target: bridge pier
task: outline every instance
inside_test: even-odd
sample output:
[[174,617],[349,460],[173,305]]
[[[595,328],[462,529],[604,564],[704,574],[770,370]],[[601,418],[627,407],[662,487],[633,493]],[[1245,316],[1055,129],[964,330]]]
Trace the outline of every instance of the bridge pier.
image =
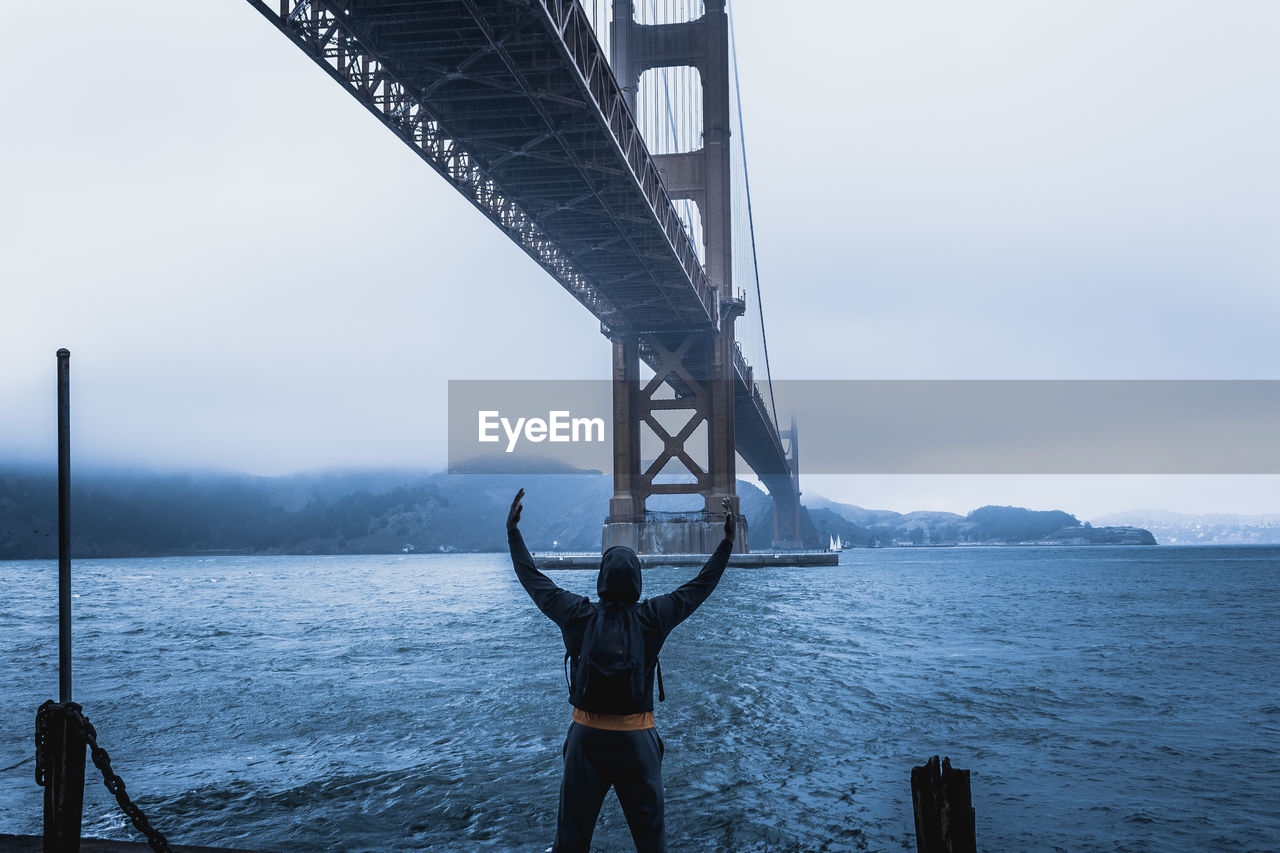
[[789,430],[780,430],[780,437],[788,442],[786,460],[785,483],[775,483],[769,478],[764,478],[773,500],[773,547],[800,549],[804,547],[801,519],[803,510],[800,501],[798,446],[798,429],[793,416]]
[[[734,402],[733,364],[724,351],[732,345],[732,315],[726,317],[727,334],[689,333],[681,336],[613,334],[614,493],[602,535],[602,546],[625,545],[642,554],[679,553],[711,553],[723,538],[723,500],[727,498],[740,520],[735,552],[749,552],[747,525],[741,514],[735,486]],[[701,495],[702,509],[670,513],[650,510],[646,500],[653,495]],[[647,429],[663,446],[649,465],[643,465],[641,432]],[[692,444],[703,425],[706,444],[705,467],[694,457],[703,455]],[[642,384],[639,365],[642,358],[654,368],[654,375]],[[677,413],[664,419],[665,412]]]
[[[605,331],[613,340],[615,490],[602,536],[602,546],[626,545],[642,553],[710,553],[723,537],[723,500],[728,499],[740,522],[735,551],[749,551],[747,531],[736,494],[734,321],[742,310],[742,301],[733,295],[732,278],[729,35],[724,0],[708,0],[704,14],[692,22],[636,24],[632,0],[614,0],[611,40],[611,65],[633,115],[640,78],[646,70],[677,66],[696,66],[702,82],[703,122],[702,145],[694,150],[654,156],[670,198],[693,200],[700,214],[705,238],[705,270],[718,298],[717,328],[710,332],[670,333]],[[701,511],[670,513],[652,512],[646,505],[647,497],[666,494],[698,494],[704,499]],[[646,426],[664,444],[654,461],[641,471],[641,426]],[[705,471],[685,446],[704,423],[706,446]],[[669,431],[655,413],[686,410],[689,419],[681,426]],[[653,379],[640,386],[640,360],[654,369]]]

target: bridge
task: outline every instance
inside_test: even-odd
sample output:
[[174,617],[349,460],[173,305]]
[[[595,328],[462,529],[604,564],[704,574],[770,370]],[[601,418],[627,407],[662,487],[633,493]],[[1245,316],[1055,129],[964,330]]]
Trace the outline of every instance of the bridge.
[[[726,497],[738,512],[735,450],[765,484],[774,503],[773,545],[796,548],[802,536],[796,425],[779,426],[768,363],[730,15],[721,0],[513,0],[247,0],[600,320],[613,352],[614,488],[602,544],[626,544],[643,553],[707,553],[720,540],[718,513]],[[669,516],[654,508],[669,494],[701,497],[701,509]],[[736,548],[749,550],[745,529]]]

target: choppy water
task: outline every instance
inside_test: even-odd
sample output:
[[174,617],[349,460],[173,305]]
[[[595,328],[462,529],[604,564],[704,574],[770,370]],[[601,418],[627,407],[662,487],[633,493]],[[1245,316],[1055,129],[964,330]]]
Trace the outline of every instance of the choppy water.
[[[984,851],[1280,850],[1280,643],[1276,640],[1280,549],[1275,547],[930,549],[845,552],[840,568],[729,570],[712,600],[674,633],[662,657],[669,699],[656,713],[664,741],[670,842],[673,850],[914,850],[909,769],[937,752],[972,772],[979,844]],[[460,556],[217,558],[87,561],[75,564],[75,691],[122,774],[155,823],[178,842],[288,850],[547,849],[553,830],[562,742],[569,722],[558,632],[526,599],[502,554]],[[56,692],[56,566],[49,562],[0,563],[0,767],[30,755],[33,711]],[[38,833],[41,801],[28,764],[0,775],[0,832]],[[86,831],[110,837],[132,837],[105,788],[89,782]],[[628,850],[625,822],[611,796],[597,834],[597,850]],[[654,569],[644,575],[648,594],[672,589],[695,569]],[[594,591],[593,572],[553,572],[559,583],[584,594]]]

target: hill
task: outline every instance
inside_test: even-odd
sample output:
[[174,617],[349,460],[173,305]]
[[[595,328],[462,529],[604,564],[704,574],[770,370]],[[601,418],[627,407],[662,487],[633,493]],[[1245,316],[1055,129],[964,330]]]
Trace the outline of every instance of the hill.
[[[221,553],[268,554],[502,551],[506,548],[504,520],[511,497],[523,486],[528,494],[522,529],[532,551],[594,551],[599,549],[601,525],[612,491],[612,477],[593,472],[566,474],[455,474],[415,471],[346,471],[271,478],[223,474],[142,475],[81,472],[75,477],[72,496],[73,553],[79,558]],[[1038,542],[1049,544],[1155,544],[1148,533],[1127,528],[1093,528],[1062,511],[1037,512],[1013,507],[984,507],[962,516],[953,513],[870,510],[815,498],[801,520],[805,545],[817,549],[838,535],[844,543],[864,547],[935,544]],[[0,559],[54,558],[57,554],[56,477],[42,470],[0,470]],[[755,551],[768,547],[772,531],[772,501],[766,493],[741,480],[737,489]]]
[[[358,471],[317,473],[275,478],[220,474],[147,475],[92,473],[77,474],[72,490],[73,552],[78,558],[214,553],[277,554],[397,553],[403,551],[505,551],[505,519],[511,498],[521,486],[528,492],[522,530],[532,550],[598,551],[602,523],[613,488],[612,478],[593,471],[574,474],[455,474],[415,471]],[[0,471],[0,559],[54,558],[57,539],[56,478],[46,471]],[[768,495],[746,482],[738,482],[738,491],[749,528],[767,538],[772,531],[772,503]],[[816,548],[818,536],[809,526],[809,539]]]
[[1108,515],[1094,520],[1094,524],[1135,526],[1150,530],[1162,544],[1184,545],[1189,544],[1280,544],[1280,514],[1259,515],[1209,514],[1186,514],[1160,510],[1135,510]]
[[839,535],[842,542],[862,547],[924,545],[991,544],[1044,544],[1067,545],[1106,544],[1156,544],[1155,538],[1147,531],[1130,526],[1096,527],[1060,510],[1039,511],[1007,506],[983,506],[963,516],[954,513],[918,511],[904,514],[885,510],[870,510],[853,505],[817,498],[810,501],[810,514],[821,536],[829,538]]

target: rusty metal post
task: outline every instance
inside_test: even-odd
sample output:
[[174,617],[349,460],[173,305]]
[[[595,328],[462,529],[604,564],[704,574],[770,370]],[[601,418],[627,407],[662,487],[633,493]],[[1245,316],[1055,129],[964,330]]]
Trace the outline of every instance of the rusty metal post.
[[63,704],[72,700],[71,673],[71,587],[70,564],[70,438],[69,411],[69,351],[63,347],[57,353],[58,482],[59,638],[59,701]]
[[70,500],[69,351],[64,348],[57,351],[58,474],[59,558],[59,686],[60,704],[50,709],[45,725],[42,763],[45,769],[43,848],[46,853],[79,853],[82,822],[86,744],[79,715],[72,712],[71,649]]
[[82,823],[86,745],[79,715],[73,713],[66,703],[50,708],[45,730],[45,770],[43,844],[43,853],[79,853]]

